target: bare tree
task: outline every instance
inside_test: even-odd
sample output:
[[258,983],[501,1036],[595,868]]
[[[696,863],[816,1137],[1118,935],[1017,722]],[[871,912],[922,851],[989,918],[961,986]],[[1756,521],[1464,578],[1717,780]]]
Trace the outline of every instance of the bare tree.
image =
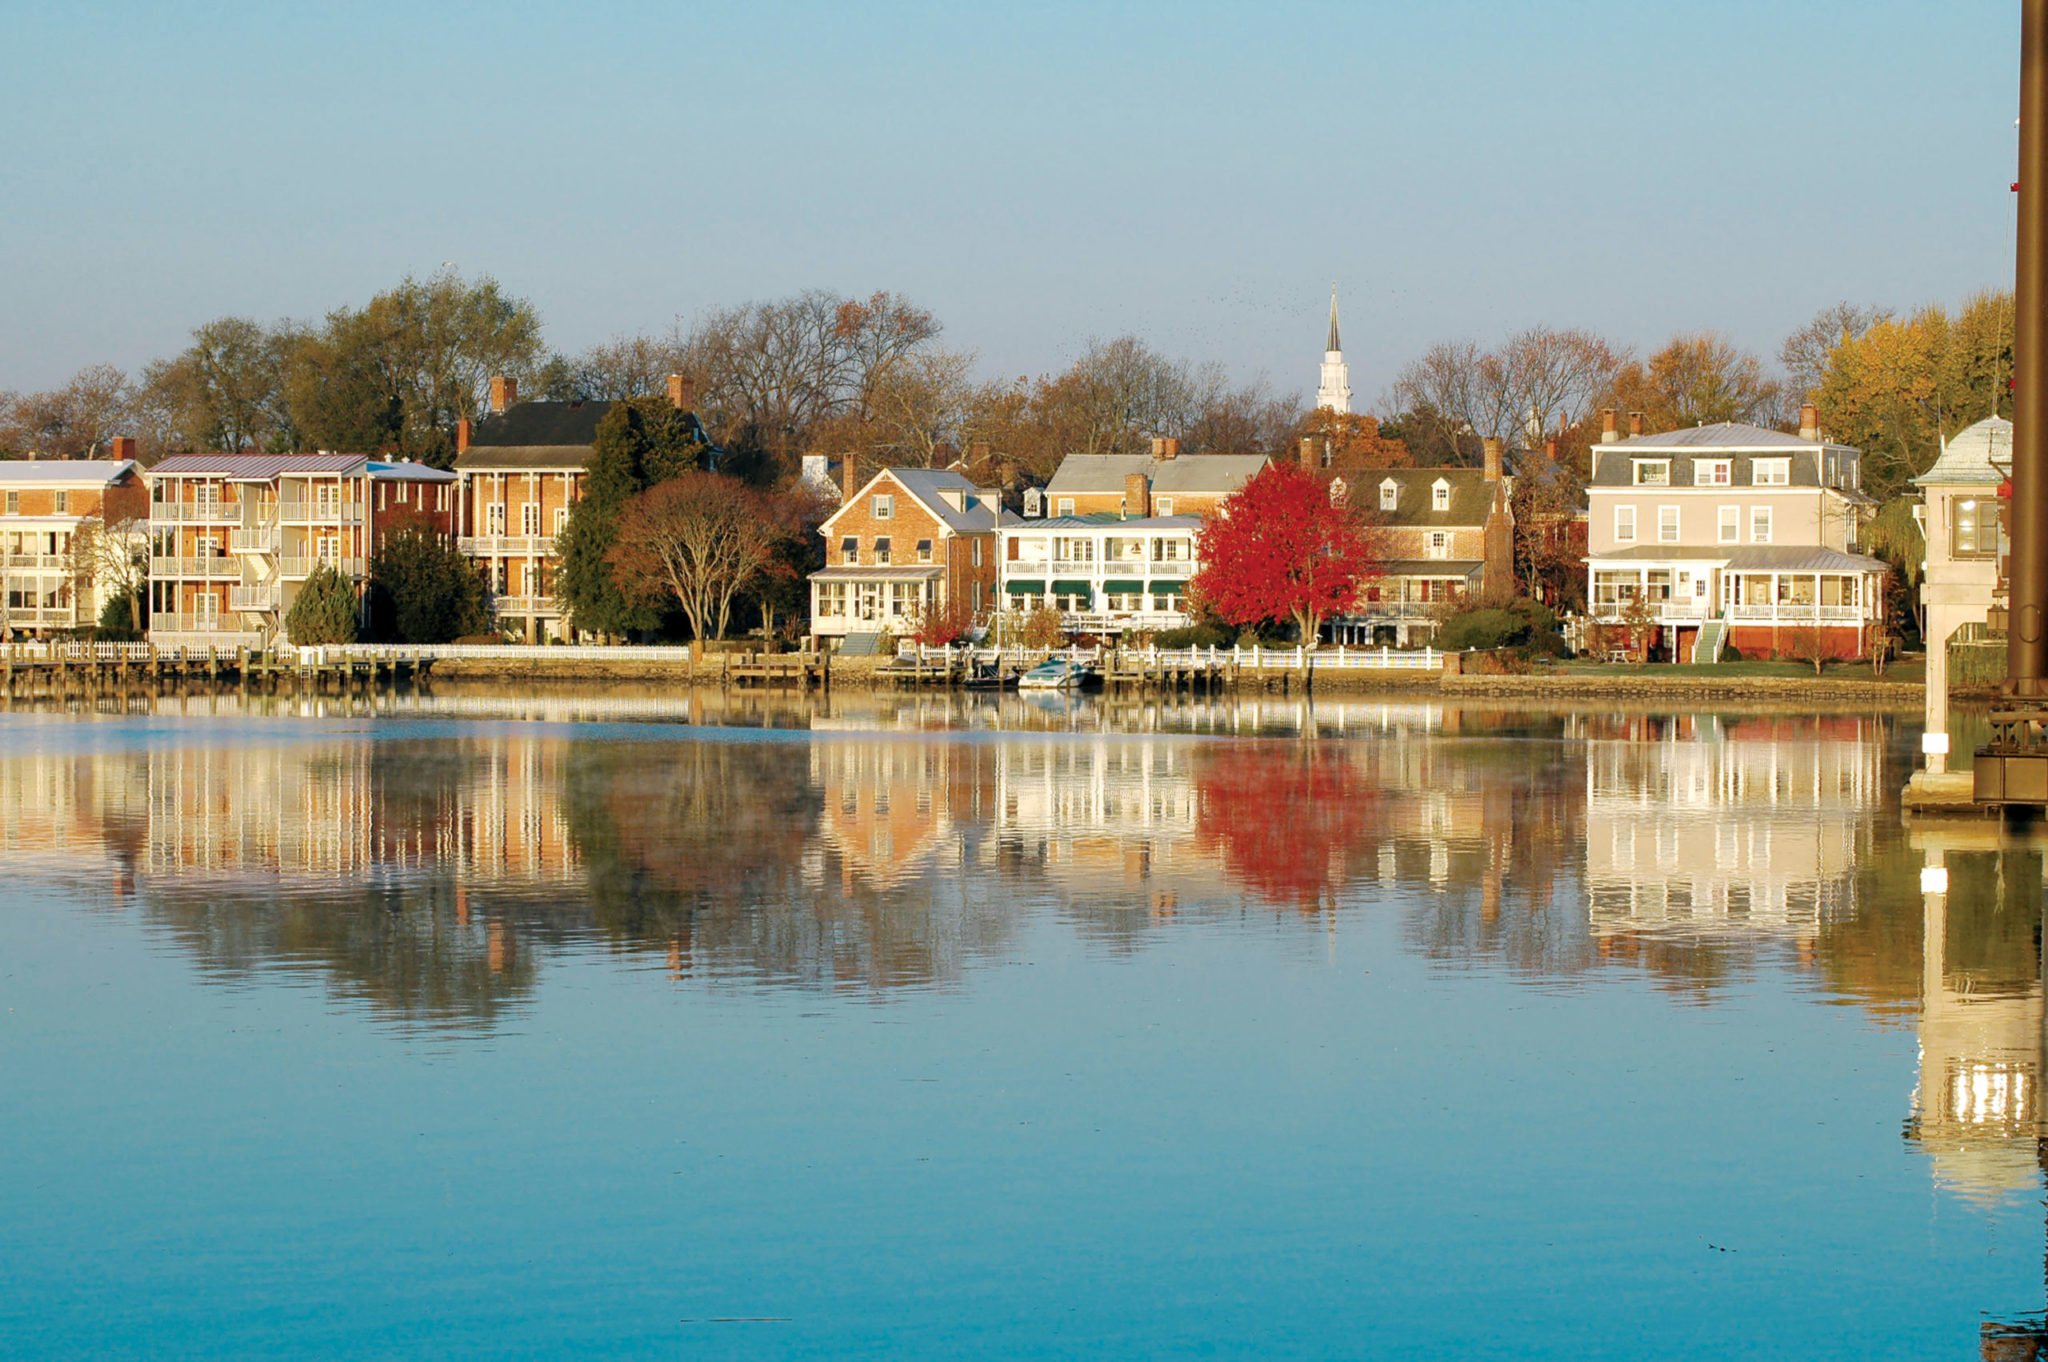
[[1844,301],[1825,307],[1784,341],[1779,356],[1791,397],[1799,401],[1810,400],[1820,389],[1835,351],[1844,341],[1860,338],[1877,322],[1892,319],[1890,309],[1857,306]]
[[617,543],[606,557],[624,593],[648,601],[676,600],[689,620],[695,639],[723,638],[729,625],[732,603],[768,571],[787,532],[787,519],[774,513],[761,494],[733,477],[692,470],[651,487],[628,502],[620,521]]
[[71,567],[75,597],[84,600],[97,585],[106,599],[126,598],[132,631],[139,635],[143,626],[142,611],[147,582],[148,520],[126,517],[108,525],[100,515],[86,517],[75,527],[70,544]]

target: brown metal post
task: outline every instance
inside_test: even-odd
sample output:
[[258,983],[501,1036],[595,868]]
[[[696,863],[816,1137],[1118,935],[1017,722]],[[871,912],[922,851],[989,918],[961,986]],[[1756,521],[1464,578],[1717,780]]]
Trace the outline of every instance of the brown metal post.
[[2017,697],[2038,698],[2048,694],[2048,0],[2023,0],[2020,83],[2014,421],[2012,470],[2011,611],[2008,641],[2008,690]]

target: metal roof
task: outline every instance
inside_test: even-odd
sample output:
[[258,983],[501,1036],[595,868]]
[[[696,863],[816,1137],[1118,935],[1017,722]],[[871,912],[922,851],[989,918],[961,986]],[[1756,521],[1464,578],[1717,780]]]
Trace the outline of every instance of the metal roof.
[[1131,530],[1170,530],[1199,529],[1203,522],[1199,516],[1181,515],[1124,518],[1112,513],[1099,513],[1082,516],[1052,516],[1037,518],[1023,518],[1006,514],[1002,522],[1005,529],[1042,529],[1066,531],[1088,530],[1126,531]]
[[1480,560],[1404,559],[1387,561],[1380,565],[1381,574],[1388,576],[1435,576],[1439,577],[1468,576],[1483,569],[1484,563]]
[[1595,445],[1596,451],[1623,448],[1633,451],[1710,448],[1717,449],[1775,451],[1783,449],[1854,448],[1834,442],[1806,440],[1788,433],[1741,422],[1722,422],[1658,433],[1641,435]]
[[936,580],[944,574],[942,565],[918,565],[830,566],[809,574],[812,580],[837,581],[919,580]]
[[131,460],[0,460],[0,484],[39,484],[62,483],[85,484],[110,484],[138,466]]
[[282,475],[343,474],[357,471],[369,463],[368,456],[363,454],[329,453],[277,455],[263,454],[193,453],[171,455],[147,470],[147,476],[215,476],[261,480]]
[[1932,466],[1912,481],[1917,485],[1997,485],[2003,481],[2011,467],[2012,451],[2012,422],[1993,416],[1971,425],[1949,440]]
[[1754,545],[1732,548],[1727,555],[1727,571],[1752,571],[1858,573],[1886,571],[1888,566],[1877,559],[1813,545]]
[[1169,459],[1153,459],[1150,454],[1112,455],[1071,454],[1066,457],[1045,490],[1047,496],[1123,493],[1128,474],[1146,474],[1153,496],[1184,494],[1225,496],[1235,491],[1268,463],[1264,455],[1189,454]]
[[[994,531],[998,522],[999,498],[995,490],[978,488],[967,478],[952,470],[890,467],[879,470],[866,486],[886,475],[900,486],[934,517],[957,533],[985,533]],[[955,509],[940,493],[961,492],[964,509]],[[828,527],[844,512],[844,508],[826,520],[821,529]]]
[[389,462],[370,461],[366,467],[370,478],[379,481],[401,481],[443,483],[454,483],[459,476],[451,470],[438,469],[428,465],[409,461]]

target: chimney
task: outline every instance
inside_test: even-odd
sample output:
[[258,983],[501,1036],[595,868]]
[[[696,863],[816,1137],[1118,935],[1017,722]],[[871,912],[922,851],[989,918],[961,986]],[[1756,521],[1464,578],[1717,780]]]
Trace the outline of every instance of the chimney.
[[137,442],[135,437],[118,436],[110,438],[109,447],[109,457],[116,461],[128,461],[137,459]]
[[456,432],[456,449],[458,454],[466,451],[470,444],[473,428],[472,421],[468,418],[462,418],[457,421]]
[[859,489],[859,477],[857,456],[849,452],[842,456],[841,478],[842,504],[850,505]]
[[517,379],[502,375],[493,375],[490,380],[490,409],[493,414],[503,414],[512,405],[517,402]]
[[1304,470],[1312,470],[1318,467],[1319,461],[1316,436],[1303,436],[1299,442],[1299,463]]
[[1484,477],[1489,482],[1498,482],[1502,476],[1503,442],[1500,437],[1488,437],[1483,440]]
[[1820,438],[1817,407],[1814,403],[1805,403],[1799,408],[1799,437],[1804,440],[1818,442]]
[[1645,414],[1639,410],[1628,413],[1628,428],[1630,437],[1641,437],[1645,432],[1644,428]]
[[1165,453],[1166,440],[1162,437],[1151,437],[1150,444],[1151,457],[1156,461],[1167,457]]
[[1159,453],[1159,457],[1166,460],[1173,460],[1179,456],[1181,440],[1177,437],[1166,437],[1161,443],[1163,447]]
[[1126,475],[1123,508],[1126,518],[1144,518],[1150,515],[1149,482],[1145,473],[1134,472]]
[[1600,413],[1602,426],[1601,443],[1615,443],[1619,438],[1617,427],[1617,409],[1611,408],[1601,408]]
[[1005,460],[996,465],[996,486],[999,493],[1008,490],[1016,480],[1016,469],[1013,462]]
[[693,411],[695,406],[695,382],[692,377],[678,373],[671,373],[667,379],[667,395],[672,406],[679,411]]
[[1559,442],[1557,437],[1553,436],[1546,439],[1544,445],[1544,454],[1546,459],[1554,463],[1558,455]]

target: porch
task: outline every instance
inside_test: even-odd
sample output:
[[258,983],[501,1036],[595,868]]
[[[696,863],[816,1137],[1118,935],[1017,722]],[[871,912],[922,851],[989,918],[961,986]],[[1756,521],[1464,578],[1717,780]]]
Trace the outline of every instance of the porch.
[[833,567],[811,574],[811,632],[821,637],[842,637],[851,632],[871,633],[898,625],[910,625],[932,607],[944,601],[944,569],[938,565],[897,567]]

